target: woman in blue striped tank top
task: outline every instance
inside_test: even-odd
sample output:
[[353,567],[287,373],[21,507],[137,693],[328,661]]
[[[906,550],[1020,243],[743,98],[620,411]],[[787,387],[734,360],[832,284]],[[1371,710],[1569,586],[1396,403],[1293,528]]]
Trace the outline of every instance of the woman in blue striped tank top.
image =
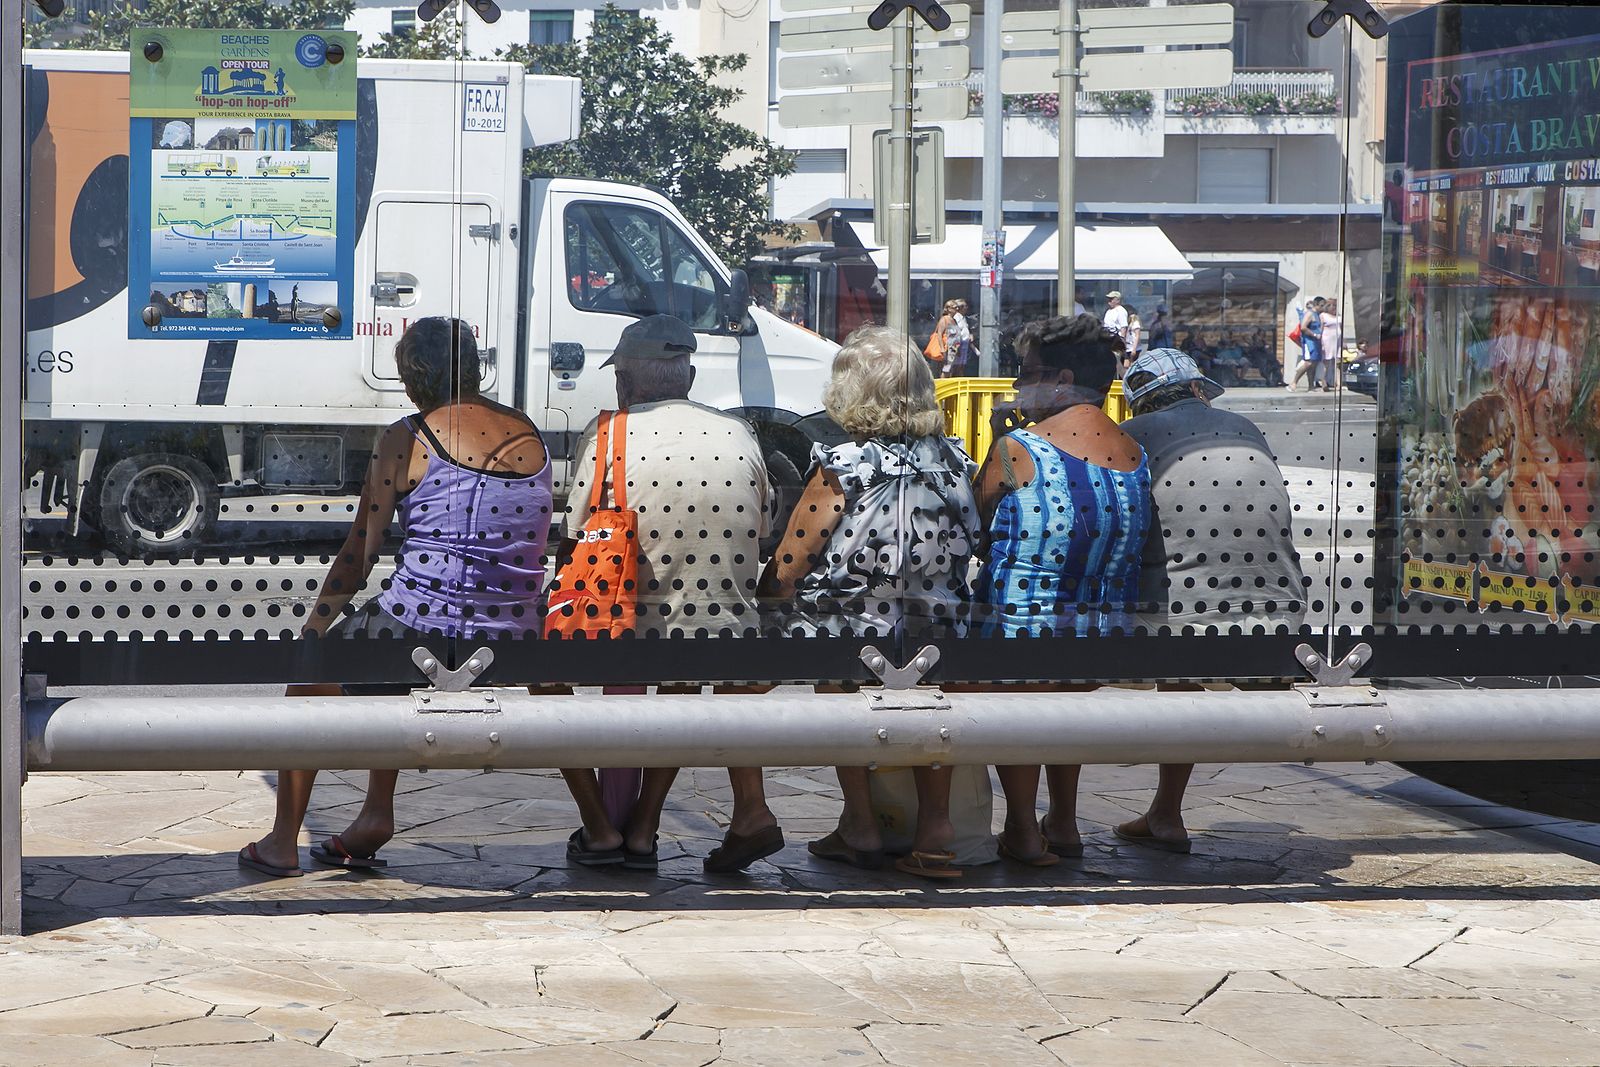
[[[1085,636],[1132,630],[1139,597],[1140,563],[1150,515],[1149,473],[1144,450],[1101,410],[1124,347],[1121,339],[1090,314],[1030,324],[1017,341],[1022,366],[1016,383],[1017,407],[1028,428],[1012,430],[996,442],[979,477],[978,505],[988,536],[988,554],[975,594],[975,614],[986,636]],[[1040,767],[1034,766],[997,767],[1008,805],[1007,825],[999,843],[1003,856],[1041,867],[1083,852],[1075,818],[1078,766],[1048,767],[1051,807],[1041,826],[1035,815]]]

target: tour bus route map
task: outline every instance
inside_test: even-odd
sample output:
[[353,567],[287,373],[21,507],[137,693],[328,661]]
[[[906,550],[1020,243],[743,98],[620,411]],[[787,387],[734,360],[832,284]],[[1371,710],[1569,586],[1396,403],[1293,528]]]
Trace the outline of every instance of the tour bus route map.
[[350,337],[353,323],[355,46],[354,36],[342,31],[140,30],[134,32],[130,52],[130,202],[129,333],[132,338],[217,339],[330,339]]

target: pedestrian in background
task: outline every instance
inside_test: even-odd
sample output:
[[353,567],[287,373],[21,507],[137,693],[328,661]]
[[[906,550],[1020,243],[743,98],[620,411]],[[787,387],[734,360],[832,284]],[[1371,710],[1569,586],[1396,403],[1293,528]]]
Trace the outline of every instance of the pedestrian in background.
[[1287,390],[1293,392],[1301,379],[1310,376],[1311,382],[1307,389],[1311,391],[1317,389],[1323,355],[1320,338],[1322,327],[1321,312],[1325,302],[1323,297],[1317,296],[1312,299],[1301,315],[1297,330],[1302,351],[1302,360],[1295,369],[1293,378],[1286,386]]
[[[1152,510],[1141,566],[1141,624],[1151,633],[1164,626],[1183,633],[1239,627],[1244,633],[1298,631],[1305,617],[1305,582],[1292,538],[1292,508],[1283,477],[1262,431],[1246,417],[1211,405],[1225,391],[1181,351],[1158,348],[1142,355],[1124,376],[1124,393],[1134,414],[1121,428],[1142,446],[1149,463]],[[1193,765],[1161,764],[1157,792],[1146,813],[1115,828],[1118,838],[1167,851],[1187,853],[1191,846],[1180,808]]]
[[1128,312],[1128,328],[1125,340],[1125,350],[1119,372],[1119,376],[1137,357],[1140,350],[1142,325],[1137,312],[1130,308]]
[[[1117,335],[1125,348],[1128,335],[1129,321],[1129,310],[1123,305],[1121,291],[1113,290],[1107,293],[1107,309],[1102,318],[1103,325]],[[1118,357],[1120,363],[1121,352]]]
[[[1149,471],[1142,448],[1101,409],[1125,348],[1123,339],[1091,315],[1032,323],[1019,340],[1023,368],[1015,383],[1018,409],[1029,428],[1011,430],[997,440],[979,476],[977,499],[988,537],[987,557],[974,598],[985,636],[1095,635],[1131,629],[1139,598],[1139,571],[1149,517]],[[1036,867],[1054,864],[1061,855],[1080,856],[1083,850],[1076,822],[1077,766],[1049,767],[1050,808],[1042,827],[1035,814],[1040,768],[1034,765],[996,768],[1008,801],[1007,825],[1000,839],[1001,855]]]
[[1158,303],[1155,314],[1145,330],[1147,342],[1150,349],[1174,347],[1174,335],[1167,305]]
[[[552,469],[539,431],[524,414],[478,395],[483,363],[470,326],[459,319],[431,317],[415,321],[400,338],[394,353],[400,379],[417,412],[387,427],[375,447],[353,525],[330,568],[302,634],[335,637],[451,638],[526,637],[540,632],[545,551],[552,514]],[[311,849],[311,859],[328,866],[365,869],[388,866],[376,852],[393,837],[396,770],[373,770],[361,812],[345,830]],[[271,833],[240,851],[239,865],[277,877],[299,876],[298,839],[317,771],[285,770],[278,773],[276,818]],[[397,512],[402,538],[394,573],[382,592],[354,614],[339,618],[370,576]],[[290,686],[289,696],[406,695],[411,686]]]
[[[812,470],[785,534],[764,575],[761,593],[777,604],[793,604],[782,628],[804,637],[822,634],[887,638],[907,647],[965,635],[969,590],[967,570],[979,533],[977,504],[970,483],[976,468],[960,446],[947,437],[931,374],[903,334],[878,326],[855,330],[837,354],[822,401],[828,414],[852,439],[836,446],[814,445]],[[960,877],[949,846],[955,833],[949,814],[952,767],[914,767],[918,816],[910,853],[894,862],[899,871],[940,881]],[[845,805],[837,829],[807,847],[814,856],[872,870],[883,865],[883,840],[873,812],[867,767],[837,768]]]
[[965,300],[957,300],[954,316],[955,336],[956,341],[952,355],[947,358],[943,377],[953,377],[971,373],[970,365],[974,354],[973,336],[967,316],[969,305]]
[[[694,379],[695,333],[673,316],[654,315],[628,325],[606,366],[615,366],[618,409],[625,413],[626,500],[637,516],[637,592],[635,633],[641,636],[738,637],[760,630],[756,593],[760,540],[769,530],[770,485],[759,443],[745,421],[687,399]],[[569,843],[569,858],[582,865],[620,865],[654,871],[658,857],[656,838],[662,805],[678,770],[645,769],[639,798],[626,825],[616,826],[606,813],[598,780],[592,768],[562,770],[584,823]],[[736,871],[783,848],[782,832],[766,803],[761,768],[730,768],[735,810],[722,847],[705,860],[708,871]],[[569,498],[567,530],[582,530],[595,474],[599,419],[580,439]],[[603,464],[607,493],[616,500],[612,467]],[[569,560],[578,545],[564,542],[559,557]]]
[[1341,388],[1344,362],[1343,355],[1343,322],[1336,299],[1326,299],[1320,315],[1320,329],[1319,342],[1323,352],[1323,386],[1326,390],[1335,391]]
[[930,364],[930,371],[936,377],[944,376],[953,354],[951,349],[959,347],[959,332],[956,321],[960,300],[950,299],[944,303],[941,314],[936,322],[923,353]]

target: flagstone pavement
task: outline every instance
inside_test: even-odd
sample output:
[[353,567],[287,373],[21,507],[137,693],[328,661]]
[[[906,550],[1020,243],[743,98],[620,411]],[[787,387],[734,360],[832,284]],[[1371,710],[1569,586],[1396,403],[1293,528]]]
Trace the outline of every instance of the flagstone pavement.
[[[1116,843],[1108,828],[1148,801],[1153,768],[1086,768],[1081,813],[1088,855],[1043,872],[998,865],[972,870],[955,886],[841,869],[812,860],[803,845],[832,827],[839,796],[830,771],[773,768],[767,782],[790,845],[743,877],[706,877],[699,862],[727,825],[731,792],[721,771],[684,771],[668,803],[660,876],[568,870],[563,852],[574,817],[560,779],[551,772],[403,774],[398,807],[403,827],[381,875],[320,871],[282,882],[239,871],[232,853],[271,821],[273,776],[255,773],[34,775],[25,787],[27,935],[0,941],[0,1067],[449,1065],[453,1067],[951,1064],[1416,1065],[1600,1065],[1600,829],[1483,804],[1385,765],[1199,767],[1188,812],[1196,852],[1179,858]],[[361,774],[324,775],[309,822],[313,832],[337,831],[360,803]]]

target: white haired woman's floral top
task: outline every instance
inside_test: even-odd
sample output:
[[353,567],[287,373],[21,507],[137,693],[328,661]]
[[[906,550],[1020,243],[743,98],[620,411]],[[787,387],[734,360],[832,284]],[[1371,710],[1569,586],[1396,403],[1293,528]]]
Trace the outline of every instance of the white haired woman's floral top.
[[972,484],[976,466],[956,442],[937,435],[914,439],[875,439],[832,446],[814,445],[812,474],[819,466],[835,475],[845,496],[844,510],[826,547],[797,586],[794,603],[785,607],[782,620],[785,630],[797,633],[920,638],[962,636],[971,593],[967,572],[980,525]]

